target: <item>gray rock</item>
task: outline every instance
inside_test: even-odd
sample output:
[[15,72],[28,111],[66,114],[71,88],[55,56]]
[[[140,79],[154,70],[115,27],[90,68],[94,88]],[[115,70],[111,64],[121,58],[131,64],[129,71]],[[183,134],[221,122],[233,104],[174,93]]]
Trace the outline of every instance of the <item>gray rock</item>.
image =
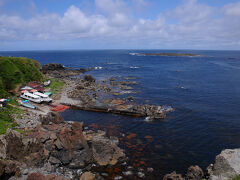
[[52,164],[60,164],[62,162],[56,158],[52,156],[49,158],[49,162]]
[[147,172],[153,172],[154,169],[152,167],[148,167],[147,170]]
[[120,176],[116,176],[115,178],[114,176],[114,180],[120,180],[124,177]]
[[137,174],[139,178],[144,178],[145,176],[145,174],[141,172],[138,172]]
[[202,170],[199,166],[195,165],[197,166],[190,166],[187,171],[186,178],[188,180],[202,180],[202,179],[204,176],[204,174]]
[[0,157],[1,159],[5,159],[6,157],[6,146],[7,146],[5,137],[6,136],[2,135],[0,137]]
[[212,170],[213,171],[207,170],[210,171],[210,179],[213,180],[221,179],[222,180],[233,178],[240,174],[240,149],[225,149],[227,150],[223,150],[218,156],[216,156],[215,162],[212,168]]
[[133,172],[131,171],[126,171],[122,173],[126,176],[129,176],[133,174]]
[[109,175],[106,173],[101,173],[101,175],[107,177]]
[[28,169],[26,169],[23,171],[23,175],[27,175],[28,173]]

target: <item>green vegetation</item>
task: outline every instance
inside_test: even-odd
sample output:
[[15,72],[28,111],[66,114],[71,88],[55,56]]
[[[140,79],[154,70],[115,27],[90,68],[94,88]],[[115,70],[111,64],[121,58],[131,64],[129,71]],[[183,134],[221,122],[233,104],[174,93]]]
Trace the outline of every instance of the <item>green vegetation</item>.
[[41,67],[39,63],[37,61],[26,58],[10,57],[0,57],[0,98],[2,97],[6,97],[8,96],[8,92],[14,90],[20,85],[33,81],[41,81],[43,80],[43,76],[39,69]]
[[0,108],[0,134],[5,134],[8,128],[13,128],[18,126],[19,125],[13,122],[13,118],[12,116],[13,114],[18,115],[20,115],[24,113],[24,111],[22,111],[22,110],[15,107],[14,106],[15,102],[12,102],[8,103],[6,107],[2,108]]
[[240,180],[240,175],[238,175],[238,176],[232,179],[233,180]]
[[47,87],[51,89],[52,93],[56,93],[62,90],[63,86],[64,86],[64,82],[60,81],[56,79],[53,78],[49,80],[51,80],[51,84]]
[[[43,80],[43,76],[39,69],[40,69],[41,66],[37,61],[26,58],[10,57],[0,57],[0,99],[5,98],[10,96],[9,92],[11,91],[15,91],[17,87],[18,87],[32,81],[41,81]],[[8,102],[6,107],[0,108],[0,134],[5,134],[8,128],[14,128],[14,130],[18,125],[19,124],[14,123],[13,115],[14,113],[17,117],[24,113],[23,111],[17,108],[16,107],[17,103],[16,98],[10,98],[10,102]],[[23,134],[22,130],[16,129],[18,131]]]

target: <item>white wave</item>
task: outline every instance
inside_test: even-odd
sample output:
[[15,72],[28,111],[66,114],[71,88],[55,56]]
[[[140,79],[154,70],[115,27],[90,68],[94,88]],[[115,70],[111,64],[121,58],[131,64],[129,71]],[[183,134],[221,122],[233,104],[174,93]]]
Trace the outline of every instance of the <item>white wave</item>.
[[96,70],[100,70],[104,67],[98,66],[93,68]]
[[130,66],[131,69],[137,69],[141,67],[135,66]]
[[132,56],[139,54],[137,53],[129,53],[130,55],[134,55]]

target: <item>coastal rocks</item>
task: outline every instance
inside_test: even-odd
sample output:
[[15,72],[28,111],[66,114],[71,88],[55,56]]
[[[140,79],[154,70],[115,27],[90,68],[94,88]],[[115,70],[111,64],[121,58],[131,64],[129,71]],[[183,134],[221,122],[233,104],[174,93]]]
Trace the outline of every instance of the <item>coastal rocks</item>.
[[95,180],[95,175],[93,173],[89,172],[85,172],[85,174],[84,172],[80,178],[80,180]]
[[4,179],[12,176],[19,177],[21,176],[21,171],[19,167],[20,167],[19,163],[15,161],[7,160],[0,160],[0,179]]
[[84,78],[85,81],[93,82],[97,81],[90,75],[85,75]]
[[98,130],[97,132],[90,130],[83,132],[85,139],[91,144],[93,154],[93,158],[96,162],[98,164],[101,166],[112,165],[114,165],[118,163],[123,162],[125,158],[125,154],[122,149],[121,149],[117,146],[118,144],[118,140],[115,139],[117,138],[110,138],[110,139],[105,136],[106,133],[103,131]]
[[25,114],[21,115],[21,117],[15,115],[14,120],[15,118],[15,121],[19,126],[20,129],[29,128],[34,128],[42,123],[40,121],[40,116],[34,113],[29,111],[30,112],[28,112]]
[[68,178],[64,178],[60,176],[58,176],[54,174],[45,175],[38,172],[34,173],[31,173],[27,178],[27,180],[69,180]]
[[65,70],[65,67],[64,69],[63,65],[55,63],[48,63],[50,64],[46,64],[42,66],[42,70],[44,74],[45,73],[49,71],[61,70]]
[[190,166],[187,171],[186,178],[186,180],[202,180],[204,176],[204,174],[202,170],[199,166],[195,165],[197,166]]
[[240,174],[240,149],[225,149],[217,156],[216,157],[215,162],[211,168],[211,165],[208,169],[209,174],[210,172],[210,180],[216,180],[218,179],[227,180],[231,178],[233,178]]
[[175,171],[169,174],[166,174],[163,178],[163,180],[185,180],[182,176],[181,174],[177,174]]
[[107,138],[103,136],[97,136],[93,137],[92,141],[93,157],[96,162],[101,166],[110,165],[114,165],[118,162],[122,160],[125,156],[125,155],[122,149],[119,148],[116,141],[112,141]]
[[54,112],[50,112],[45,116],[40,116],[40,122],[44,125],[46,125],[50,123],[59,124],[64,122],[64,120],[58,113]]
[[133,111],[143,115],[143,116],[150,117],[152,119],[161,119],[165,118],[166,114],[165,116],[164,110],[161,106],[149,105],[136,105],[138,106],[134,106]]
[[42,72],[45,74],[47,74],[55,78],[62,78],[71,76],[75,76],[83,73],[87,71],[86,69],[80,68],[82,69],[77,69],[65,68],[63,65],[55,63],[49,63],[51,64],[46,64],[42,66]]

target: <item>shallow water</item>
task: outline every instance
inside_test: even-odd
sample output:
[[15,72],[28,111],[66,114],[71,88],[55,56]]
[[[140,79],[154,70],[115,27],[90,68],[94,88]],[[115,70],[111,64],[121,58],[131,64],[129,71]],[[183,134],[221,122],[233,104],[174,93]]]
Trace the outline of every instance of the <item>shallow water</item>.
[[[188,166],[196,164],[203,168],[212,163],[216,155],[220,153],[223,148],[240,148],[240,122],[239,118],[240,112],[240,51],[155,51],[117,50],[99,50],[97,51],[40,51],[18,52],[0,52],[0,55],[11,56],[22,56],[36,59],[41,63],[57,62],[76,68],[101,67],[89,73],[96,76],[98,80],[103,80],[113,76],[134,76],[139,84],[132,86],[139,93],[135,94],[131,94],[137,102],[152,104],[169,105],[176,110],[168,114],[166,120],[155,122],[145,122],[143,118],[135,118],[117,115],[81,111],[77,110],[68,110],[61,114],[67,120],[84,121],[85,125],[91,128],[100,128],[108,131],[108,135],[115,135],[121,138],[121,145],[126,151],[130,158],[130,163],[136,166],[154,167],[153,175],[156,179],[165,174],[175,170],[180,173],[184,173]],[[170,52],[193,53],[204,55],[205,56],[199,57],[134,56],[129,54],[136,52]],[[125,137],[121,136],[125,133]]]

